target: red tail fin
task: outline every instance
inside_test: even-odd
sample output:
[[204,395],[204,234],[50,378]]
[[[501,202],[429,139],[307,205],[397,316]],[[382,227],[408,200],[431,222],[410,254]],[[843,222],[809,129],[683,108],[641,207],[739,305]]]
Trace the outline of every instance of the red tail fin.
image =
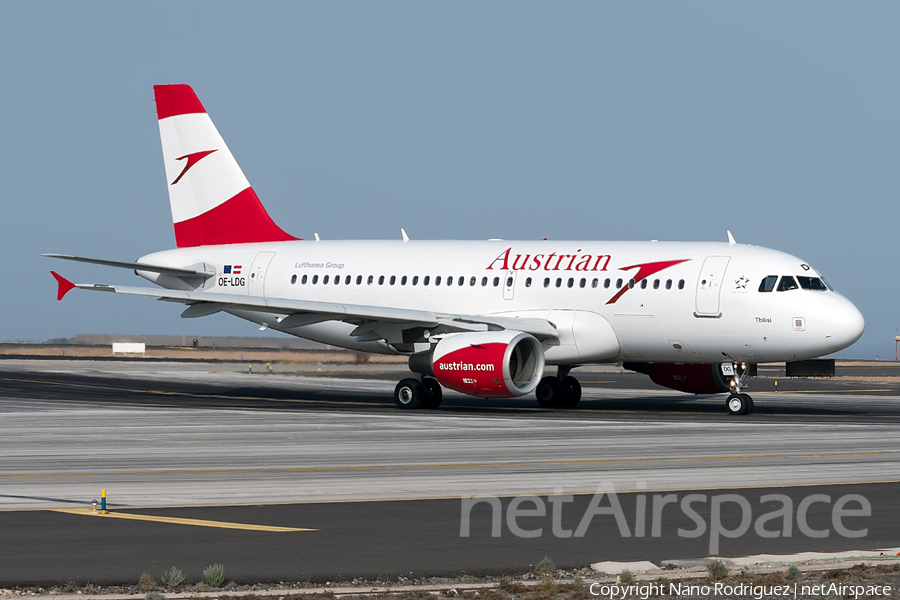
[[177,246],[186,247],[206,245],[277,241],[285,241],[297,239],[283,231],[270,217],[261,203],[191,87],[180,84],[154,86],[162,146]]

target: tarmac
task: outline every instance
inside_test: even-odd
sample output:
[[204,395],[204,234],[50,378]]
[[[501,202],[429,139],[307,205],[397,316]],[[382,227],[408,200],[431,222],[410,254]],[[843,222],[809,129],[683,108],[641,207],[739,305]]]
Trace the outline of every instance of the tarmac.
[[[583,373],[584,399],[577,410],[540,409],[532,398],[486,401],[449,392],[437,411],[402,411],[394,406],[390,392],[403,371],[383,366],[351,370],[344,366],[279,365],[251,375],[242,363],[221,363],[2,359],[0,373],[0,582],[133,581],[143,572],[178,566],[188,572],[218,561],[228,565],[230,577],[269,581],[448,574],[516,572],[550,555],[558,565],[583,566],[605,560],[696,559],[710,554],[710,531],[693,538],[680,535],[696,524],[680,502],[693,493],[707,497],[693,506],[703,523],[712,525],[712,498],[729,494],[746,498],[755,521],[774,506],[762,497],[777,493],[790,498],[794,511],[814,493],[829,497],[806,506],[808,526],[829,537],[803,535],[795,521],[790,537],[764,538],[752,527],[738,537],[717,536],[720,555],[889,548],[900,540],[900,436],[900,399],[889,367],[862,365],[834,380],[779,380],[779,392],[771,391],[773,372],[752,382],[756,412],[743,418],[725,415],[723,397],[697,397],[656,387],[640,375],[605,366]],[[606,491],[605,508],[614,489],[629,530],[626,537],[613,514],[595,516],[581,536],[555,534],[554,507],[563,508],[558,525],[564,532],[577,530],[600,488]],[[870,516],[845,519],[865,537],[842,537],[833,526],[835,504],[847,494],[862,496],[870,506]],[[501,535],[494,536],[495,510],[488,499],[469,512],[469,537],[461,536],[465,497],[498,497]],[[726,501],[719,506],[726,529],[740,528],[741,504]],[[661,512],[658,537],[651,532],[654,496],[675,495],[676,501]],[[106,489],[111,516],[89,516],[90,502]],[[510,521],[510,503],[535,512]],[[516,535],[517,528],[542,532],[533,538]]]

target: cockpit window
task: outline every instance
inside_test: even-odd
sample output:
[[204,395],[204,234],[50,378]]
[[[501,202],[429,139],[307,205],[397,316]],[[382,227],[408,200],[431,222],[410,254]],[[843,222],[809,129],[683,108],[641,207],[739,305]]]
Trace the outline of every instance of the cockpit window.
[[777,288],[778,292],[793,290],[799,288],[793,276],[782,276]]
[[771,292],[774,290],[778,277],[776,276],[766,276],[762,281],[759,287],[759,292]]
[[816,277],[801,276],[797,276],[797,279],[801,288],[808,290],[827,291],[828,287],[823,282],[820,278]]

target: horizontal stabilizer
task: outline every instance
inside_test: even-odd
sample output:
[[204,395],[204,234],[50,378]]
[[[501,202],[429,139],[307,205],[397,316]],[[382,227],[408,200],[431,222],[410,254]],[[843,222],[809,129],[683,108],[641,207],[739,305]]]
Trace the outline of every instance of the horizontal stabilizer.
[[214,276],[216,272],[211,272],[189,269],[168,267],[157,265],[152,265],[141,263],[117,261],[74,256],[70,255],[56,254],[39,254],[41,256],[113,267],[131,269],[137,271],[142,271],[173,275],[184,277],[188,276],[208,278]]
[[57,300],[61,301],[66,294],[72,289],[76,287],[76,284],[73,283],[60,275],[54,271],[51,271],[51,273],[56,280],[58,284],[58,289]]

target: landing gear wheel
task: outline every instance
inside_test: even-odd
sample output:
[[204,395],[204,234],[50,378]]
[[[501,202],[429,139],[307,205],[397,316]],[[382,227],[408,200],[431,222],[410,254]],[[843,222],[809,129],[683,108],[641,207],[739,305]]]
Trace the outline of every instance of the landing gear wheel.
[[580,402],[582,394],[582,389],[579,381],[575,378],[571,376],[567,376],[562,383],[565,390],[565,395],[560,405],[569,408],[575,407]]
[[567,392],[561,380],[555,376],[547,376],[540,381],[535,391],[537,400],[542,407],[551,408],[560,405]]
[[747,414],[752,410],[753,406],[752,400],[748,394],[730,394],[726,401],[726,407],[730,415],[743,415]]
[[423,405],[426,409],[435,409],[439,407],[442,401],[442,389],[438,381],[432,378],[428,377],[424,378],[422,383],[425,391],[425,397]]
[[394,393],[394,398],[398,407],[405,409],[417,409],[422,407],[426,394],[425,388],[417,379],[408,378],[400,381],[395,388]]

